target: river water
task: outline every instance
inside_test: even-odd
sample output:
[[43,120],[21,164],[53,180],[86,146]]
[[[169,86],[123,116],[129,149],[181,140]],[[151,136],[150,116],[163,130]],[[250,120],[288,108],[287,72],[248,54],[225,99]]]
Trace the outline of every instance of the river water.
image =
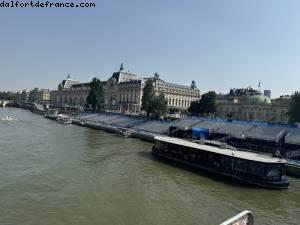
[[300,224],[300,180],[290,178],[291,187],[287,190],[272,190],[243,186],[189,171],[157,160],[151,156],[151,150],[152,144],[136,139],[124,139],[108,133],[72,125],[64,126],[22,109],[6,108],[0,110],[0,118],[8,115],[18,119],[17,121],[0,121],[0,225],[95,225],[99,224],[124,225],[184,225],[217,225],[232,216],[246,209],[254,212],[255,224],[268,225],[281,225]]

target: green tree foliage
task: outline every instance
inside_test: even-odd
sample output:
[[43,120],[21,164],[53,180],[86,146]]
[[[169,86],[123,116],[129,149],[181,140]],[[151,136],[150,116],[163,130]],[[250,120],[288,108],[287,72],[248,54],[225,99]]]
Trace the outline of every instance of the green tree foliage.
[[293,124],[297,122],[300,122],[300,92],[296,92],[292,95],[291,100],[288,111],[289,121],[292,125]]
[[210,91],[204,94],[203,94],[200,100],[192,102],[188,110],[190,113],[198,115],[207,115],[211,113],[215,113],[216,111],[216,99],[217,95],[214,91]]
[[163,116],[167,111],[167,101],[163,93],[160,93],[158,96],[154,96],[152,100],[153,107],[152,107],[154,111],[155,116],[158,118],[160,118],[160,116]]
[[149,79],[148,81],[147,79],[145,86],[143,90],[142,102],[141,109],[145,111],[147,116],[148,118],[150,114],[154,112],[153,107],[154,109],[154,105],[152,101],[155,95],[155,89],[154,91],[153,81]]
[[87,98],[87,103],[91,105],[94,109],[95,111],[99,112],[103,110],[104,108],[104,94],[103,87],[101,81],[97,78],[93,78],[93,79],[90,83],[90,90],[89,94]]
[[152,80],[147,80],[144,88],[143,91],[142,101],[142,105],[141,109],[145,111],[146,111],[147,119],[152,114],[158,118],[163,115],[167,112],[167,101],[164,96],[163,93],[161,93],[157,96],[156,94],[155,96],[155,92]]
[[3,100],[13,100],[15,96],[15,93],[11,92],[7,91],[9,92],[1,91],[0,92],[0,99]]

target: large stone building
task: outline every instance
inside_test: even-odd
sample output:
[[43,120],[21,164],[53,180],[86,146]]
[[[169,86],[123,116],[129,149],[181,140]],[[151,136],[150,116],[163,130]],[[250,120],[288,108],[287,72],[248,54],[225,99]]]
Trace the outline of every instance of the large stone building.
[[88,95],[90,90],[89,83],[80,83],[79,81],[73,80],[68,74],[68,77],[59,84],[57,90],[52,90],[50,93],[50,102],[55,105],[59,106],[70,105],[79,105],[83,106],[86,102],[86,99]]
[[229,93],[224,95],[219,95],[217,98],[217,116],[222,118],[226,118],[240,120],[249,120],[264,121],[280,123],[287,123],[289,118],[287,114],[290,100],[290,96],[281,96],[280,98],[272,100],[268,97],[262,94],[258,91],[251,88],[247,88],[245,89],[231,89]]
[[[105,101],[105,110],[113,110],[123,112],[130,112],[139,113],[141,110],[141,102],[143,93],[143,89],[147,80],[149,79],[153,80],[154,86],[157,94],[164,93],[168,103],[168,107],[183,110],[187,109],[192,101],[198,100],[200,97],[200,92],[193,80],[191,87],[169,83],[162,80],[157,73],[152,77],[142,78],[125,70],[122,64],[119,71],[113,73],[111,77],[106,81],[103,82]],[[62,105],[66,104],[71,105],[84,105],[90,89],[89,87],[89,83],[80,83],[69,77],[60,84],[57,90],[51,92],[51,101],[53,104]]]
[[22,92],[17,92],[15,96],[14,101],[18,103],[24,102],[28,102],[29,100],[30,91],[25,89],[26,90],[20,91]]
[[141,97],[140,96],[142,92],[143,84],[143,79],[138,78],[138,75],[133,74],[129,72],[125,71],[122,64],[118,72],[114,72],[112,75],[104,85],[105,107],[108,110],[126,111],[137,112],[140,110]]
[[30,91],[29,96],[29,101],[32,102],[45,103],[50,101],[50,91],[48,89],[44,89],[34,88],[34,89]]
[[200,99],[200,92],[196,85],[195,81],[191,81],[191,86],[187,86],[175,84],[170,83],[166,82],[159,78],[159,75],[156,73],[153,78],[147,78],[149,79],[153,79],[155,88],[157,93],[163,93],[167,101],[169,109],[170,108],[172,108],[182,110],[186,110],[190,106],[191,102],[196,101]]
[[189,107],[191,102],[200,99],[200,92],[193,80],[191,87],[187,86],[174,84],[166,82],[161,79],[156,72],[153,77],[144,78],[140,78],[136,75],[125,71],[122,64],[119,71],[114,73],[110,79],[109,79],[104,87],[105,97],[105,105],[107,109],[111,109],[118,110],[124,112],[128,111],[137,113],[141,111],[142,97],[143,93],[143,89],[147,80],[152,80],[154,85],[155,90],[157,94],[163,93],[166,99],[168,104],[168,108],[172,108],[180,110],[185,110]]

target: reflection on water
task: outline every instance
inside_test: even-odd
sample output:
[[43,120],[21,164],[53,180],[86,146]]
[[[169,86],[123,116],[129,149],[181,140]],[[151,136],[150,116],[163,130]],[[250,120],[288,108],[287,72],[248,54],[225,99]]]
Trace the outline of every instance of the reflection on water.
[[88,225],[101,224],[160,224],[165,225],[172,224],[192,224],[215,225],[245,209],[253,211],[257,224],[298,224],[300,220],[300,181],[291,177],[289,190],[276,191],[244,186],[189,171],[155,159],[151,155],[151,144],[134,139],[125,139],[103,132],[75,126],[64,126],[24,110],[6,108],[0,110],[0,117],[7,115],[18,119],[18,121],[0,121],[0,130],[1,134],[0,143],[0,220],[1,224],[43,224],[47,225],[60,224],[84,224]]

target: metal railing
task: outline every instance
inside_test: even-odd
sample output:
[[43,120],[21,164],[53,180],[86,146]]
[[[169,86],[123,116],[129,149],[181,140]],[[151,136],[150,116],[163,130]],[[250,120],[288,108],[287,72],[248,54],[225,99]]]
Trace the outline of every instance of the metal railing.
[[220,224],[221,225],[254,225],[254,220],[252,212],[246,210],[242,212],[235,216]]

